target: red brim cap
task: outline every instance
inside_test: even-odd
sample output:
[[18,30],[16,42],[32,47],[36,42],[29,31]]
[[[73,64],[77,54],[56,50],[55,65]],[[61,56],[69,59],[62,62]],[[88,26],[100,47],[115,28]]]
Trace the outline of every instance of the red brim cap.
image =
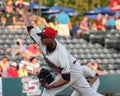
[[40,33],[38,33],[36,34],[42,38],[49,38]]
[[54,39],[56,36],[56,32],[53,28],[49,27],[45,27],[42,31],[41,33],[37,33],[38,36],[43,37],[50,38]]

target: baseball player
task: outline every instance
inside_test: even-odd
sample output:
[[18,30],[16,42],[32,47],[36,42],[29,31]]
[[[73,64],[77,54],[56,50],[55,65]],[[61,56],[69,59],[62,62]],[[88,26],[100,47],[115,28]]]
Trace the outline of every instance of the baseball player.
[[29,15],[25,10],[24,12],[24,16],[25,24],[29,33],[29,36],[38,44],[46,62],[48,66],[54,70],[56,70],[60,72],[61,73],[57,76],[55,78],[53,82],[49,84],[47,82],[43,85],[42,85],[44,88],[43,92],[41,96],[54,96],[59,92],[70,86],[71,86],[76,90],[83,96],[101,96],[101,95],[93,90],[88,83],[82,74],[81,69],[81,67],[77,60],[73,57],[61,43],[56,39],[55,40],[56,34],[56,33],[54,29],[50,27],[46,27],[42,29],[44,30],[38,30],[33,27],[30,20]]
[[[82,73],[85,78],[89,80],[88,81],[93,90],[97,91],[98,88],[100,83],[99,79],[96,74],[95,71],[92,70],[92,69],[85,65],[82,65],[81,70],[82,68]],[[74,90],[71,96],[82,96],[80,93],[75,90]]]

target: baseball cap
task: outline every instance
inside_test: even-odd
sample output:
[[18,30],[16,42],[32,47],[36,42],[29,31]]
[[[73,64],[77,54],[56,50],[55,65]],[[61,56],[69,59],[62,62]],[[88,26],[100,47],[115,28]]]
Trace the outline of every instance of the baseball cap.
[[17,63],[16,62],[12,62],[11,65],[16,67],[17,65]]
[[42,38],[42,37],[46,38],[44,37],[54,39],[56,36],[56,32],[53,28],[49,27],[45,27],[42,31],[43,32],[39,33],[36,34]]

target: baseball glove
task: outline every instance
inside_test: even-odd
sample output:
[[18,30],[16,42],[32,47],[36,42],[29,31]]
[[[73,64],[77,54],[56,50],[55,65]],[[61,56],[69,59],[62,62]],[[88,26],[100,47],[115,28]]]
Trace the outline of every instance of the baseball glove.
[[42,68],[39,74],[38,75],[39,80],[42,86],[44,86],[45,82],[46,83],[50,84],[54,79],[53,75],[51,74],[49,70]]

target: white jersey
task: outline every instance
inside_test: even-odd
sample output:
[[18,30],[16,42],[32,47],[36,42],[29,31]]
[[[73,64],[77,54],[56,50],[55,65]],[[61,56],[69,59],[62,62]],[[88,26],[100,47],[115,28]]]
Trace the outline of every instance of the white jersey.
[[81,66],[80,66],[79,62],[76,61],[76,58],[74,58],[60,42],[55,39],[56,43],[56,48],[52,53],[48,53],[46,49],[46,46],[41,44],[41,37],[40,37],[36,34],[39,32],[40,34],[40,30],[38,30],[34,28],[32,30],[31,28],[30,36],[39,46],[45,60],[48,65],[52,68],[56,70],[57,69],[62,69],[60,74],[59,75],[55,77],[54,81],[52,83],[56,82],[60,80],[61,80],[62,77],[61,74],[66,73],[70,73],[70,82],[59,87],[52,88],[50,89],[45,89],[47,88],[44,89],[42,95],[40,96],[55,96],[56,94],[69,86],[70,86],[78,90],[82,95],[83,96],[101,96],[101,95],[94,91],[92,89],[82,74]]
[[54,68],[55,66],[57,70],[58,67],[58,69],[60,68],[62,69],[61,73],[67,73],[72,71],[73,74],[79,74],[80,71],[81,73],[81,69],[80,64],[75,64],[74,63],[76,60],[77,59],[73,57],[66,49],[59,41],[55,39],[55,40],[57,44],[56,49],[55,48],[54,52],[50,53],[47,53],[46,48],[46,46],[41,44],[41,40],[39,39],[42,38],[35,33],[39,32],[40,34],[40,30],[38,30],[34,28],[33,28],[30,33],[30,37],[39,45],[40,49],[46,59],[47,58],[51,63],[52,61],[53,67]]

